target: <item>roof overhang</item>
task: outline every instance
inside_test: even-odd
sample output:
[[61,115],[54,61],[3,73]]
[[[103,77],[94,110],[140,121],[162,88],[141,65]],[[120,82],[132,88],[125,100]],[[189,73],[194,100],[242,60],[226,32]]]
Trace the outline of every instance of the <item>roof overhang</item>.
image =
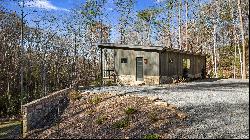
[[132,50],[141,50],[156,51],[162,51],[163,49],[163,47],[159,46],[150,46],[134,45],[128,45],[120,44],[110,43],[107,43],[103,44],[98,44],[99,49],[100,48],[113,49],[117,49]]
[[100,43],[102,44],[98,44],[98,46],[99,48],[114,49],[132,50],[151,51],[154,52],[156,51],[159,52],[163,52],[167,51],[170,52],[174,52],[183,54],[192,55],[202,56],[206,56],[206,54],[196,53],[195,53],[188,51],[181,50],[170,48],[159,46],[150,46],[134,45],[126,45],[122,44],[108,43]]

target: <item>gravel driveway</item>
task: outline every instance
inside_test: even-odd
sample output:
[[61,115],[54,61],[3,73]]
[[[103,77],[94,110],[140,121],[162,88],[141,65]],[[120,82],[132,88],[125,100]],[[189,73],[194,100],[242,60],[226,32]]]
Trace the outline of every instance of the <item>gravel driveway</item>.
[[249,138],[249,80],[231,79],[208,79],[206,80],[201,80],[193,82],[176,84],[171,84],[155,86],[140,86],[136,87],[128,86],[124,86],[120,87],[116,86],[105,87],[88,89],[88,91],[97,92],[114,92],[120,94],[135,94],[141,96],[152,96],[157,97],[169,103],[177,106],[181,110],[185,111],[189,116],[187,120],[181,123],[185,123],[187,127],[183,128],[177,128],[172,131],[174,132],[169,132],[169,138],[206,138],[204,139],[212,138]]

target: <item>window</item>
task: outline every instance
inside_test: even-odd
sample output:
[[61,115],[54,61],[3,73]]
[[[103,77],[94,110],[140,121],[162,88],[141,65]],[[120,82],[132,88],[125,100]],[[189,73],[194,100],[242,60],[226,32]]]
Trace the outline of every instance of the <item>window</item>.
[[121,58],[121,63],[127,63],[127,58]]
[[190,69],[190,59],[183,59],[183,67],[189,69]]

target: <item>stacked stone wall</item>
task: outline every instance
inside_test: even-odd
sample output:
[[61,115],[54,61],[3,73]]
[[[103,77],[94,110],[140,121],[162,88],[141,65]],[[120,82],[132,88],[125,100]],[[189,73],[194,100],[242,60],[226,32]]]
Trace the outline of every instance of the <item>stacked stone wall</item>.
[[59,113],[67,106],[69,100],[68,98],[68,94],[70,91],[70,89],[68,88],[58,91],[57,91],[39,99],[33,101],[22,106],[23,127],[23,136],[26,137],[29,131],[39,128],[41,128],[53,122],[56,117],[58,117]]

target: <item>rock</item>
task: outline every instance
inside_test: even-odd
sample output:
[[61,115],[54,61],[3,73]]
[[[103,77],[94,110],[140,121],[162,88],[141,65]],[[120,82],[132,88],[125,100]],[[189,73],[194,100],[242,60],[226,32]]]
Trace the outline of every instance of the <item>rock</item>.
[[169,106],[168,104],[168,108],[172,110],[174,110],[178,108],[174,105],[170,104]]
[[153,101],[160,100],[160,98],[158,97],[150,97],[152,96],[149,97],[147,98]]
[[161,102],[155,102],[155,106],[156,105],[168,106],[170,105],[166,102],[159,101]]
[[177,112],[177,116],[178,118],[183,120],[183,119],[187,118],[187,114],[182,112]]

